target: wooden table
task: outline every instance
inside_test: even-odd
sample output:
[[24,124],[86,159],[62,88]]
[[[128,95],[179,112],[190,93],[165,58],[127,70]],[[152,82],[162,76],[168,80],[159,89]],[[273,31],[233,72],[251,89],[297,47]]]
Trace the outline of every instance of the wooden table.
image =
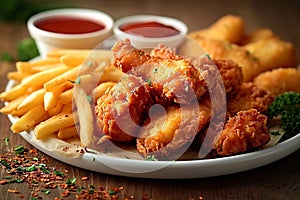
[[[145,193],[151,199],[241,199],[300,199],[300,152],[299,150],[280,160],[262,167],[247,171],[234,174],[216,177],[182,180],[164,180],[148,179],[124,177],[98,173],[71,166],[56,160],[38,151],[39,155],[44,157],[48,160],[49,166],[54,166],[58,169],[68,169],[67,178],[80,177],[90,177],[83,183],[87,188],[89,184],[102,187],[108,191],[114,187],[123,187],[128,197],[141,200]],[[187,1],[169,0],[161,1],[157,0],[147,1],[98,1],[94,0],[82,1],[64,1],[63,4],[97,9],[107,12],[115,18],[133,14],[155,14],[173,16],[181,19],[186,22],[191,30],[195,30],[206,27],[223,15],[230,13],[242,16],[246,22],[247,31],[264,27],[269,27],[282,38],[294,43],[298,51],[297,56],[300,60],[300,11],[299,3],[295,1],[250,1],[219,1],[215,0],[207,1]],[[18,41],[28,36],[25,23],[7,22],[0,22],[0,54],[6,51],[16,56],[16,48]],[[0,114],[0,131],[1,135],[0,146],[1,155],[4,155],[18,145],[22,145],[27,148],[33,147],[21,137],[10,132],[10,123],[7,116]],[[10,184],[0,185],[0,199],[30,199],[38,187],[28,188],[28,183],[12,183]],[[3,91],[7,82],[6,76],[7,72],[14,70],[14,65],[2,62],[0,69],[0,90]],[[46,195],[45,192],[39,192],[41,199],[53,199],[57,197],[64,199],[75,199],[74,195],[64,198],[60,197],[65,190],[58,186],[56,189],[52,189],[50,194]],[[5,170],[0,170],[0,180],[4,179],[6,175]],[[19,194],[9,193],[9,189],[19,190]],[[2,138],[9,138],[8,147]],[[57,5],[62,4],[60,0]]]

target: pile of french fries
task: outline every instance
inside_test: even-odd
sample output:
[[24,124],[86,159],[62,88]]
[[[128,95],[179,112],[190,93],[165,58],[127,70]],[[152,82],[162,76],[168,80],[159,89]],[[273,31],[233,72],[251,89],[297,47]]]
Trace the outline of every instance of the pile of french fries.
[[[11,129],[14,133],[19,133],[25,131],[33,131],[37,139],[42,139],[52,135],[64,140],[79,136],[81,142],[83,146],[87,146],[92,142],[93,128],[92,108],[88,97],[97,99],[100,95],[104,93],[107,85],[119,80],[122,76],[122,72],[109,65],[113,54],[109,51],[99,50],[82,50],[59,49],[51,51],[45,58],[29,62],[16,62],[16,71],[8,73],[8,79],[15,83],[12,88],[0,94],[0,100],[5,102],[5,106],[1,108],[0,112],[9,115],[16,117],[16,121],[12,124]],[[93,88],[88,88],[92,80],[93,82]],[[73,98],[75,105],[73,104]]]

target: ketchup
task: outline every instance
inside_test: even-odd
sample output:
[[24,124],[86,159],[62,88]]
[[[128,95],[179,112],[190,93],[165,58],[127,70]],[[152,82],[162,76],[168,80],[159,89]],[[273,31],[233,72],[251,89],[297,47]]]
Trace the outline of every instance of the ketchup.
[[154,38],[165,37],[176,35],[180,33],[177,29],[171,26],[166,25],[155,21],[151,21],[149,22],[136,22],[130,23],[120,26],[120,28],[122,31],[136,35],[142,36],[150,38]]
[[56,33],[69,34],[77,34],[88,33],[97,31],[101,30],[105,28],[105,25],[100,22],[93,21],[88,19],[70,16],[54,16],[56,17],[51,17],[35,22],[35,26],[43,30]]

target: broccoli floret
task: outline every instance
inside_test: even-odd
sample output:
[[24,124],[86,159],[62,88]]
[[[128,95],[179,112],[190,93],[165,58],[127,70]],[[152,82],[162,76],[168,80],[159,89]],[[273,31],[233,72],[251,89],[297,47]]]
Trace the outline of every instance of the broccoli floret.
[[277,97],[271,105],[270,105],[268,114],[271,119],[275,118],[276,117],[280,117],[280,127],[286,132],[281,139],[281,141],[285,140],[294,136],[300,133],[300,93],[288,92]]
[[37,48],[36,44],[34,40],[30,38],[26,38],[22,40],[21,40],[18,45],[18,60],[23,61],[28,61],[33,58],[38,56],[39,54],[39,52]]

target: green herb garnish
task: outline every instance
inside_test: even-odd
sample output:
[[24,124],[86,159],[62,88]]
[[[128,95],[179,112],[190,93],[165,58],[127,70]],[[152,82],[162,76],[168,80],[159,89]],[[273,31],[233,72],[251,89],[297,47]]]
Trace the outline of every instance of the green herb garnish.
[[294,136],[300,132],[300,93],[288,92],[278,96],[270,106],[268,112],[268,116],[272,119],[278,117],[280,118],[280,128],[282,128],[285,132],[280,141],[281,141],[285,140]]
[[152,161],[158,161],[157,157],[156,159],[154,155],[148,155],[145,159],[145,160]]
[[77,179],[75,178],[72,179],[68,178],[66,182],[67,185],[74,185],[75,184]]
[[16,154],[20,154],[24,153],[27,149],[21,145],[16,147],[15,146],[14,150]]

